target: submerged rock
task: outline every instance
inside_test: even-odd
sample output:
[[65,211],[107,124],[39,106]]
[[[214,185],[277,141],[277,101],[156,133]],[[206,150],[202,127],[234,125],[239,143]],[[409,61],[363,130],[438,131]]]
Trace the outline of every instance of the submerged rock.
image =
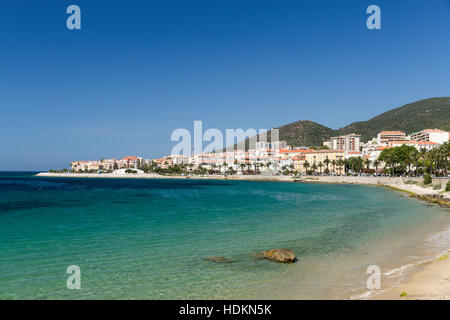
[[276,262],[287,263],[293,263],[296,261],[296,257],[293,251],[289,249],[272,249],[274,250],[264,251],[262,253],[262,257]]
[[205,260],[212,261],[218,263],[232,263],[233,261],[229,259],[219,256],[209,256],[204,258]]

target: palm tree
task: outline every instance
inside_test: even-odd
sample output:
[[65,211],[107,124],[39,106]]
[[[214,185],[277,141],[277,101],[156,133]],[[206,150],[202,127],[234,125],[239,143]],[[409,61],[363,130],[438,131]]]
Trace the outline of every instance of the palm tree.
[[406,148],[406,153],[404,156],[404,163],[408,168],[408,175],[411,175],[411,165],[416,162],[416,158],[417,152],[416,148],[409,146],[407,150]]
[[308,169],[310,166],[309,162],[306,160],[305,161],[303,164],[304,169],[305,167],[306,174],[308,171]]
[[414,174],[417,178],[418,174],[418,167],[419,157],[420,159],[419,154],[419,153],[416,149],[416,153],[413,155],[412,156],[411,160],[414,164],[415,168],[415,174]]
[[346,159],[342,160],[342,165],[344,169],[344,175],[348,173],[349,165],[349,159]]
[[353,176],[354,172],[354,158],[351,158],[347,159],[347,164],[350,170],[351,167],[352,174]]
[[448,159],[450,155],[450,141],[448,141],[441,145],[442,151],[443,149],[443,154],[445,165],[445,176],[449,175],[448,174]]
[[440,157],[441,171],[442,176],[447,176],[447,172],[448,158],[450,150],[450,145],[448,141],[447,142],[438,147]]
[[388,167],[389,176],[395,174],[395,166],[394,149],[386,149],[382,151],[378,159],[383,162],[385,163],[385,167]]
[[327,155],[325,160],[324,158],[324,163],[326,166],[327,171],[329,171],[329,167],[330,161]]
[[331,163],[333,167],[333,173],[335,173],[336,161],[334,158],[331,162]]
[[336,159],[336,165],[338,166],[339,170],[339,175],[342,175],[342,166],[343,162],[341,158],[340,157],[337,161]]
[[428,160],[429,166],[429,174],[432,175],[433,173],[433,166],[435,159],[436,156],[434,150],[429,150],[426,154],[426,159]]
[[317,168],[316,162],[314,162],[311,168],[314,173],[316,172]]
[[425,174],[426,168],[425,162],[427,154],[427,150],[425,148],[421,148],[419,151],[419,155],[418,153],[419,158],[422,162],[422,173]]
[[364,159],[364,165],[365,165],[367,170],[368,170],[370,169],[371,161],[370,159]]
[[375,166],[375,171],[377,171],[379,164],[380,166],[380,161],[377,159],[376,158],[373,162],[374,168]]

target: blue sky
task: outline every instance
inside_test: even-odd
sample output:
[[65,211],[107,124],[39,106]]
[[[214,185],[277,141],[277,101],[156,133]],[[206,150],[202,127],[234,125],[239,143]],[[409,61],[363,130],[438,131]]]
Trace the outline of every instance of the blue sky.
[[[194,120],[202,120],[204,128],[271,128],[302,119],[312,120],[334,128],[371,117],[395,107],[424,98],[450,95],[450,0],[343,1],[268,1],[264,0],[96,1],[72,0],[36,1],[3,0],[0,16],[0,170],[40,170],[68,167],[71,160],[95,159],[136,155],[152,158],[168,154],[174,144],[170,142],[171,132],[177,128],[192,129]],[[366,9],[371,3],[381,6],[382,29],[373,31],[366,29]],[[82,13],[82,30],[66,29],[66,7],[72,4],[80,5]]]

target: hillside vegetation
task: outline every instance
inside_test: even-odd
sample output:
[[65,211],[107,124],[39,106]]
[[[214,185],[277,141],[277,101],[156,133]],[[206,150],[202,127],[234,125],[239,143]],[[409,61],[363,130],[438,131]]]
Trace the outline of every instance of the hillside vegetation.
[[[323,145],[323,141],[328,140],[330,137],[352,133],[361,134],[362,141],[366,142],[377,136],[378,133],[385,130],[398,130],[403,131],[408,134],[428,128],[435,128],[450,131],[450,97],[444,97],[440,98],[433,98],[422,100],[399,107],[386,112],[366,121],[354,122],[342,128],[334,130],[315,122],[307,120],[296,121],[279,127],[279,140],[286,141],[289,146],[301,146],[318,147]],[[250,148],[246,139],[246,149]]]
[[380,131],[387,130],[400,130],[406,132],[407,134],[427,128],[438,128],[444,130],[450,131],[450,98],[433,98],[419,101],[388,111],[369,120],[361,122],[355,122],[341,129],[334,131],[338,135],[352,133],[357,133],[362,135],[363,141],[367,141],[376,136]]
[[280,140],[285,140],[290,146],[319,146],[330,137],[340,135],[352,133],[362,134],[362,141],[367,141],[377,136],[378,133],[384,130],[400,130],[406,132],[407,134],[427,128],[435,128],[450,131],[450,96],[443,98],[434,98],[422,100],[399,107],[386,112],[366,121],[354,122],[342,128],[335,130],[314,122],[304,120],[298,121],[279,127]]

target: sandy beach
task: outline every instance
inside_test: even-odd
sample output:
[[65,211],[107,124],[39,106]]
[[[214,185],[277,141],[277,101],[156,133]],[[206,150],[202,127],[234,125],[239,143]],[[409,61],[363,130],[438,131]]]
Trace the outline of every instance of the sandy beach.
[[381,293],[374,295],[368,299],[377,300],[450,300],[450,266],[449,251],[439,256],[431,259],[415,267],[408,279],[405,281],[392,288],[382,290]]
[[[443,192],[445,186],[449,179],[434,179],[433,184],[441,182],[442,188],[438,190],[434,190],[430,187],[425,188],[418,185],[410,183],[412,179],[420,183],[421,178],[387,177],[341,176],[306,176],[302,177],[282,176],[272,176],[258,175],[250,176],[246,175],[226,176],[194,176],[190,177],[182,176],[163,176],[155,174],[129,174],[125,175],[105,174],[83,174],[61,173],[50,173],[44,172],[36,175],[42,177],[79,178],[104,178],[161,179],[204,179],[268,181],[315,183],[352,184],[377,185],[393,188],[393,189],[406,192],[410,195],[434,195],[441,194],[446,199],[450,199],[450,192]],[[450,265],[449,252],[447,252],[431,258],[417,266],[413,266],[404,281],[391,288],[384,288],[370,296],[363,299],[398,299],[402,300],[419,299],[429,300],[432,299],[447,300],[450,296]]]

